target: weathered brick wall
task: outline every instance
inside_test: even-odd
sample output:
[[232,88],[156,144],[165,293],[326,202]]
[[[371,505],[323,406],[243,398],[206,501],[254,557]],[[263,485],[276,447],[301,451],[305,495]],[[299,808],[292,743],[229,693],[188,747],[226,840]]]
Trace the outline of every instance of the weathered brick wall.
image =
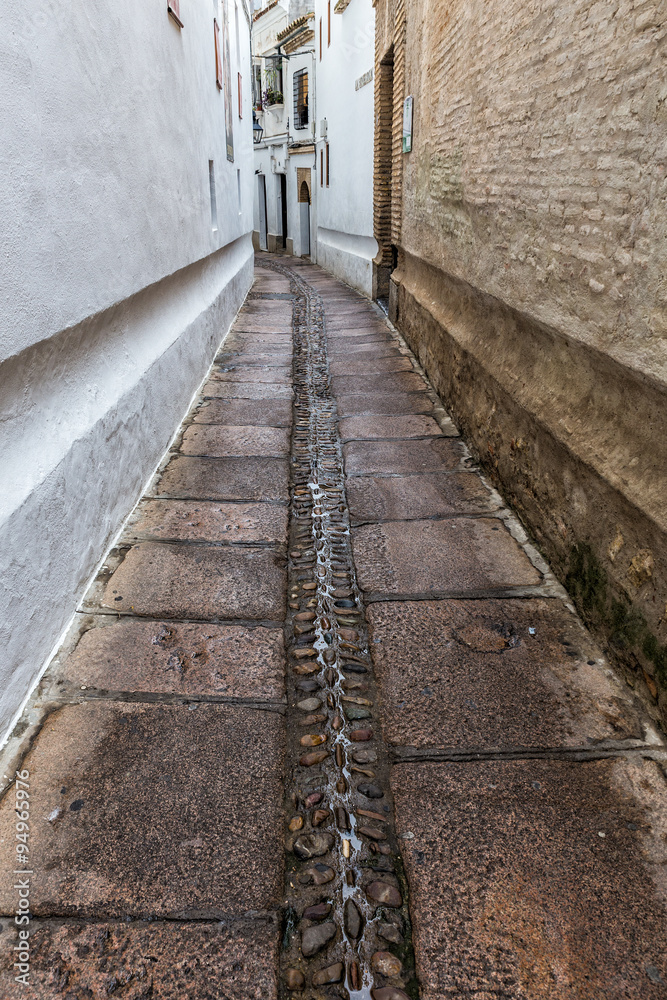
[[667,360],[667,252],[664,248],[667,144],[665,101],[667,97],[665,28],[667,4],[626,0],[508,0],[500,5],[480,0],[409,0],[408,69],[410,88],[420,93],[416,106],[416,154],[406,157],[405,246],[426,259],[537,318],[609,352],[623,362],[642,367],[663,379]]
[[[415,97],[413,153],[393,155],[401,161],[400,228],[391,227],[400,247],[398,271],[394,271],[392,299],[397,318],[480,456],[511,498],[593,623],[653,695],[657,676],[667,682],[667,146],[666,3],[625,0],[508,0],[502,5],[479,0],[406,0],[405,93]],[[378,0],[378,20],[386,36],[401,15],[396,1]]]

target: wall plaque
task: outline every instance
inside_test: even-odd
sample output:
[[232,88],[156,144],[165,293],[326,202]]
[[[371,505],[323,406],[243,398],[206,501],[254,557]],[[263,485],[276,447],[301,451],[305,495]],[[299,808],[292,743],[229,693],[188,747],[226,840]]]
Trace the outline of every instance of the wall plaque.
[[413,119],[413,97],[409,96],[405,98],[403,112],[402,152],[406,153],[411,151],[412,147]]

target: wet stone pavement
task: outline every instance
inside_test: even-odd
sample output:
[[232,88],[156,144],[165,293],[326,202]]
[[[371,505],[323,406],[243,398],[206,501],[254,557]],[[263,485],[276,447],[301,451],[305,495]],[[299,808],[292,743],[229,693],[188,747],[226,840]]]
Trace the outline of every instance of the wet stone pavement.
[[[667,745],[629,689],[619,681],[514,517],[483,479],[413,356],[375,307],[316,265],[263,254],[257,261],[255,284],[167,458],[82,603],[73,626],[3,756],[0,814],[0,997],[62,1000],[273,1000],[656,1000],[667,996]],[[9,779],[20,768],[29,785],[30,985],[16,984],[17,787]]]

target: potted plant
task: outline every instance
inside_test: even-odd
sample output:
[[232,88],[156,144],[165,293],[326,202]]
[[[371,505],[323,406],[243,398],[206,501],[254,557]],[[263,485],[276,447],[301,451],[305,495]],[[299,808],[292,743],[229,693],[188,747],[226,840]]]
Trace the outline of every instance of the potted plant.
[[282,92],[271,87],[268,87],[263,93],[263,104],[270,106],[278,104],[283,104],[283,96]]

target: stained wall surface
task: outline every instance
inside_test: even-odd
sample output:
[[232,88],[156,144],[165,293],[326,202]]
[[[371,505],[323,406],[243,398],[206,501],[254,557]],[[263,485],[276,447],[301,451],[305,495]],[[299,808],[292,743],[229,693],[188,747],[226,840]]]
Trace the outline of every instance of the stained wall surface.
[[[3,322],[0,328],[0,444],[3,470],[0,509],[1,636],[4,655],[0,670],[0,734],[4,730],[66,624],[91,573],[158,461],[251,284],[252,170],[249,27],[243,0],[180,4],[182,27],[167,13],[167,4],[74,0],[65,7],[54,0],[41,0],[36,5],[6,4],[0,46],[0,77],[4,97],[0,114],[0,242],[3,252],[0,286]],[[226,15],[229,31],[222,64],[229,70],[229,87],[217,87],[213,19],[221,25]],[[226,119],[233,136],[233,162],[227,158]]]
[[[398,266],[392,275],[392,312],[479,456],[514,503],[586,614],[654,697],[661,674],[667,680],[667,286],[666,213],[667,117],[665,113],[665,3],[624,0],[537,0],[496,5],[477,0],[377,0],[376,70],[393,45],[394,100],[392,232]],[[403,98],[414,95],[413,151],[403,154],[397,144]]]

